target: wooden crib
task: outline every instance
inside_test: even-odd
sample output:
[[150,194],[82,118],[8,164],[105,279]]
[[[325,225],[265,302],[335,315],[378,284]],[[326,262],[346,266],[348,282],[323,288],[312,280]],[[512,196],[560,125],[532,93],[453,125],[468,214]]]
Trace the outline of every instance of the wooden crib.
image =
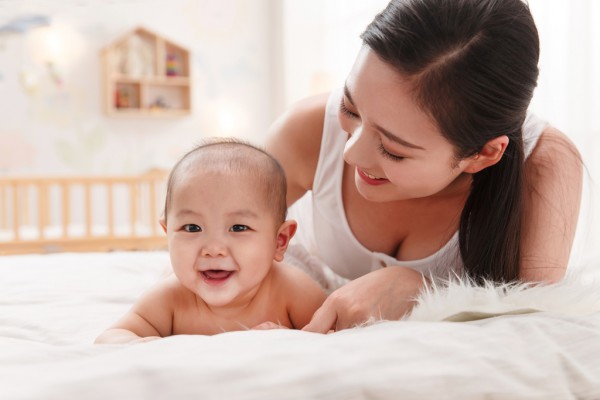
[[158,222],[165,198],[167,171],[154,170],[143,174],[126,176],[0,177],[0,254],[39,253],[77,251],[144,250],[166,248],[166,237]]

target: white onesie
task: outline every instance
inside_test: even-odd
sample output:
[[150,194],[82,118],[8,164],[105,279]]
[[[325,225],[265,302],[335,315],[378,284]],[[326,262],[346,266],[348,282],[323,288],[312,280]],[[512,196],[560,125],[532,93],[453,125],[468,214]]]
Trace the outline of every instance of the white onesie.
[[[448,277],[449,272],[454,271],[460,273],[463,268],[458,246],[458,232],[436,252],[425,258],[416,260],[402,261],[383,253],[371,251],[364,247],[352,233],[344,212],[342,198],[342,180],[344,164],[343,153],[347,138],[340,125],[338,118],[338,109],[343,93],[340,88],[330,95],[326,108],[323,133],[318,163],[314,178],[313,189],[291,206],[289,212],[289,217],[298,220],[298,230],[291,243],[290,250],[291,257],[307,259],[306,251],[341,277],[348,279],[354,279],[385,266],[404,266],[435,277]],[[523,127],[525,157],[530,155],[547,123],[529,113]],[[338,282],[326,284],[323,286],[340,286]],[[316,277],[323,284],[323,279]]]

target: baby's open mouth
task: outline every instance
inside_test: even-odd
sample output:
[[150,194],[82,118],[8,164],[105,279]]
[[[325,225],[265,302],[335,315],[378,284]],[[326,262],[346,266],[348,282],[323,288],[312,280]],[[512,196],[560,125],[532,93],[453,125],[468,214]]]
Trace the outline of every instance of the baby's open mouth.
[[217,270],[208,270],[200,272],[202,275],[206,280],[216,282],[220,282],[224,281],[230,277],[234,272],[235,271]]

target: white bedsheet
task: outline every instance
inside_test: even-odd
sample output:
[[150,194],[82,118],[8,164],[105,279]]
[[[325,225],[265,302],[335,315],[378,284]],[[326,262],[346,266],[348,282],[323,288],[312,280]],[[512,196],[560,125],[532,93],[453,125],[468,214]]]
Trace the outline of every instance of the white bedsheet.
[[[600,399],[600,282],[594,282],[595,272],[590,268],[562,284],[547,288],[478,289],[457,285],[427,294],[408,321],[385,322],[328,335],[286,330],[232,332],[214,336],[176,336],[139,345],[92,345],[94,338],[128,308],[141,292],[169,272],[168,254],[162,252],[117,252],[104,253],[38,255],[0,257],[0,399],[7,399],[304,399],[375,399]],[[469,322],[449,322],[444,320],[465,319]]]

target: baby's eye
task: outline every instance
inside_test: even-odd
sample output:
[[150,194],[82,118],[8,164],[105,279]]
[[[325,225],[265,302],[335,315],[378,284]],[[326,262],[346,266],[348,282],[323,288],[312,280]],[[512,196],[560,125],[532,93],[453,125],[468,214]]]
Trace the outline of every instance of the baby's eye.
[[250,229],[248,226],[239,224],[234,224],[230,229],[231,232],[241,232],[246,231]]
[[202,231],[201,227],[195,224],[187,224],[183,226],[183,230],[187,232],[191,232],[192,233],[197,232],[201,232]]

